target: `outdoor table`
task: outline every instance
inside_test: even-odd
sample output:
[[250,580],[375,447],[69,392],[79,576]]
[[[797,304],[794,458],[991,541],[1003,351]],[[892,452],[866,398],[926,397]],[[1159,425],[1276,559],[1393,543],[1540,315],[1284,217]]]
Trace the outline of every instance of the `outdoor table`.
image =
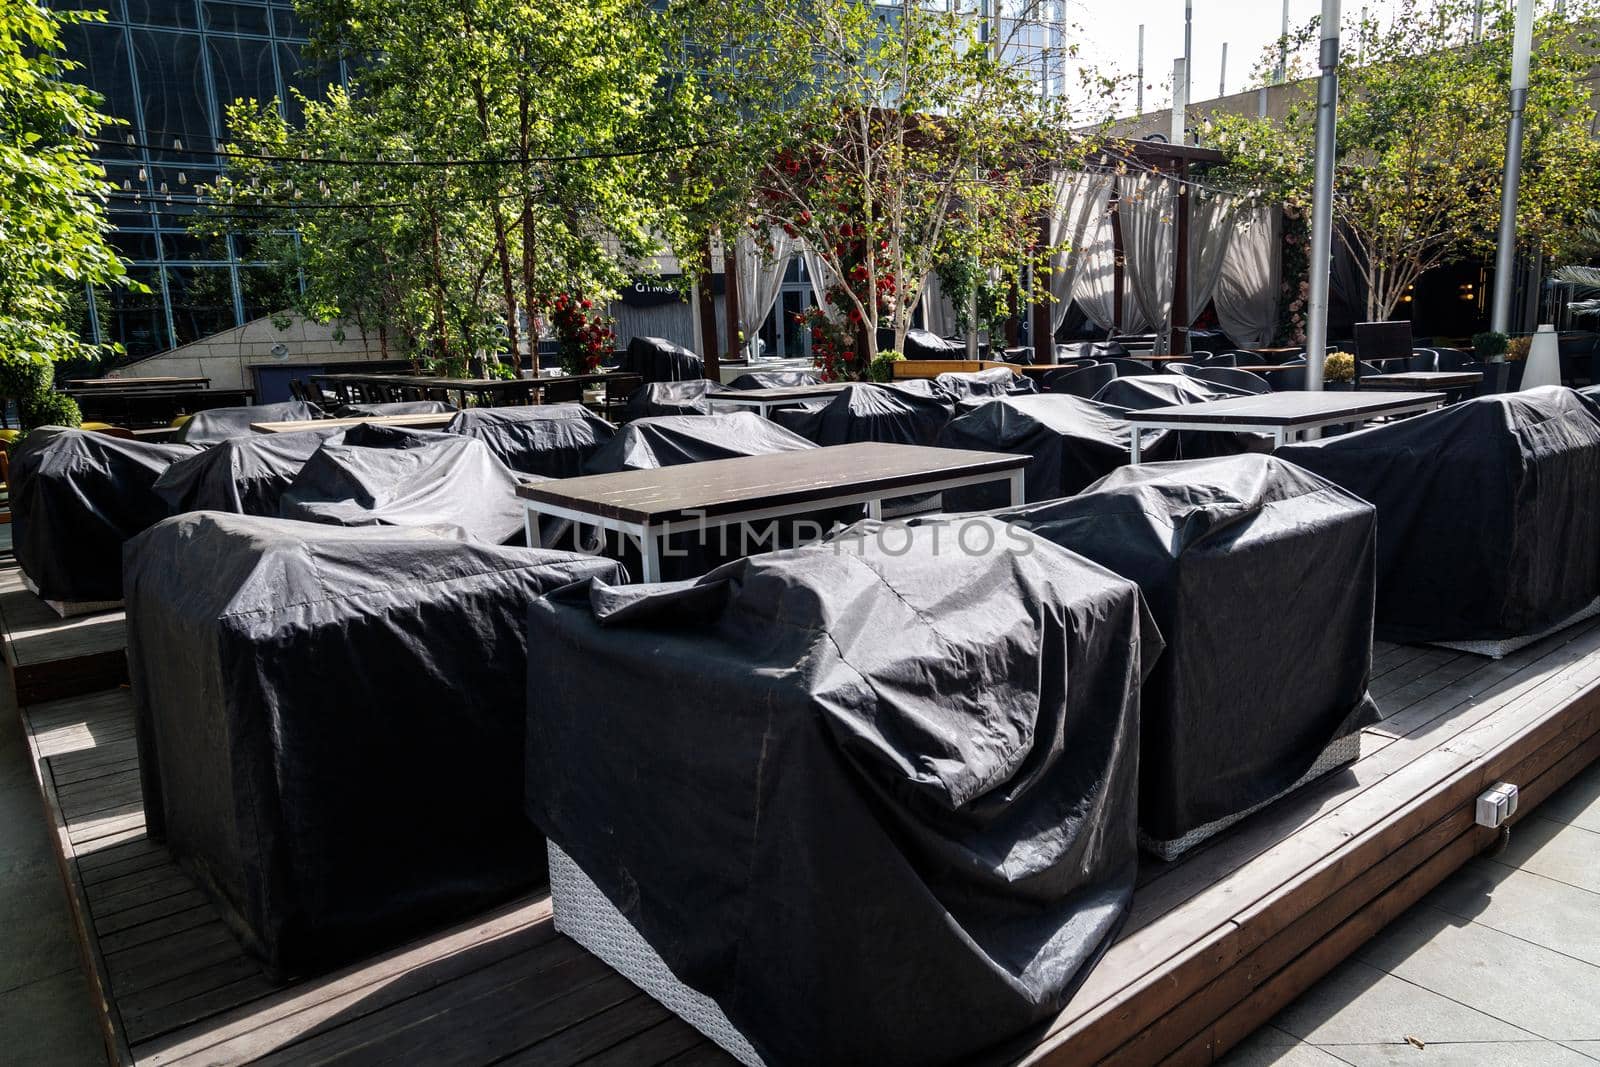
[[1122,357],[1114,357],[1149,363],[1164,363],[1192,361],[1194,357],[1190,354],[1165,354],[1132,353]]
[[287,433],[305,430],[346,427],[365,423],[394,426],[416,429],[442,429],[454,416],[453,412],[430,414],[398,415],[251,423],[251,429],[258,433]]
[[1359,380],[1360,387],[1384,390],[1452,390],[1470,388],[1483,382],[1483,373],[1474,371],[1450,371],[1444,372],[1409,371],[1362,376]]
[[669,535],[865,503],[870,517],[880,517],[882,500],[996,481],[1009,481],[1012,505],[1023,503],[1026,456],[923,446],[868,442],[523,484],[517,491],[525,506],[529,547],[541,547],[538,517],[545,515],[620,533],[640,544],[644,583],[660,580],[662,546]]
[[104,378],[72,380],[63,383],[63,391],[70,394],[76,392],[98,392],[102,390],[117,390],[134,391],[142,389],[206,389],[210,382],[209,377],[186,376],[151,376],[147,377]]
[[[1305,431],[1331,425],[1366,421],[1376,417],[1421,412],[1440,407],[1444,400],[1443,394],[1404,392],[1375,396],[1352,392],[1288,391],[1129,412],[1123,418],[1138,428],[1234,432],[1254,432],[1272,434],[1275,447],[1281,447]],[[1134,433],[1130,447],[1131,463],[1140,462],[1140,434]]]
[[721,405],[753,408],[765,418],[774,407],[792,405],[814,399],[827,399],[850,387],[851,383],[823,383],[818,385],[774,387],[745,390],[729,390],[713,392],[709,397],[714,406]]
[[213,408],[250,405],[255,393],[250,389],[214,389],[189,386],[153,386],[141,388],[96,388],[88,390],[71,390],[67,393],[77,400],[85,421],[103,421],[132,429],[168,425],[174,417]]

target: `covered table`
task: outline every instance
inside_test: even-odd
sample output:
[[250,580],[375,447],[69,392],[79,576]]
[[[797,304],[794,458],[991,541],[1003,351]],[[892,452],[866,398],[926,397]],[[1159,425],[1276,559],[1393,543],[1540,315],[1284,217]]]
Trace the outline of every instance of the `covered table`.
[[567,477],[580,473],[586,461],[613,437],[615,428],[577,402],[505,408],[477,408],[460,411],[444,428],[444,432],[481,440],[499,460],[515,472],[546,477]]
[[591,455],[584,466],[584,473],[594,474],[658,468],[719,459],[813,449],[818,446],[800,436],[750,412],[733,412],[700,416],[664,416],[644,418],[625,425]]
[[[1063,393],[965,401],[960,412],[938,436],[939,446],[1009,452],[1030,457],[1025,472],[1026,498],[1031,503],[1072,495],[1128,462],[1133,427],[1126,421],[1126,410]],[[948,510],[973,510],[1004,505],[1003,493],[988,485],[946,492],[943,503]],[[1176,436],[1164,431],[1144,431],[1143,453],[1154,459],[1172,458],[1176,451]]]
[[742,374],[727,383],[728,388],[737,390],[815,385],[823,383],[821,375],[817,371],[794,370],[782,371],[753,371]]
[[[645,587],[569,586],[530,608],[528,811],[551,840],[555,924],[745,1060],[779,1064],[916,1064],[957,1061],[1056,1012],[1115,937],[1131,899],[1136,862],[1137,684],[1161,645],[1132,583],[1024,533],[1028,554],[942,552],[927,527],[887,529],[862,522],[831,544],[748,558],[689,583]],[[1009,545],[1012,532],[980,518],[975,533]]]
[[320,418],[323,413],[317,405],[301,400],[272,404],[217,408],[196,412],[173,435],[174,441],[202,445],[211,445],[233,438],[250,436],[254,431],[251,424],[265,422],[294,422]]
[[998,514],[1139,584],[1167,645],[1142,693],[1140,826],[1145,846],[1168,860],[1300,783],[1359,755],[1359,730],[1380,717],[1367,691],[1372,655],[1377,516],[1371,505],[1325,479],[1266,455],[1122,467],[1072,498]]
[[1280,448],[1276,455],[1328,478],[1378,507],[1378,635],[1388,640],[1468,643],[1468,649],[1498,656],[1591,607],[1600,595],[1600,555],[1593,534],[1600,522],[1600,412],[1572,390],[1551,386],[1522,392],[1478,398],[1406,420],[1332,438]]
[[933,380],[935,387],[955,401],[977,397],[995,397],[1037,393],[1037,387],[1030,378],[1017,374],[1004,366],[974,372],[949,372],[937,375]]
[[831,445],[860,442],[877,442],[917,445],[931,445],[951,416],[953,403],[941,396],[925,396],[909,391],[855,382],[839,388],[831,398],[803,406],[773,410],[769,416],[781,425],[818,444]]
[[405,415],[447,414],[456,410],[453,405],[441,400],[410,400],[406,401],[374,402],[358,402],[341,405],[332,413],[335,418]]
[[533,552],[441,539],[416,529],[353,529],[203,512],[167,520],[127,546],[128,656],[148,828],[214,899],[231,929],[280,977],[334,966],[491,906],[544,880],[543,842],[522,810],[527,607],[547,590],[590,577],[618,580],[615,564],[565,553]]
[[516,495],[520,480],[478,440],[431,434],[409,434],[376,447],[368,444],[326,443],[309,460],[282,497],[279,512],[286,518],[350,526],[428,526],[439,533],[495,544],[515,543],[523,539],[524,523]]
[[153,488],[159,477],[175,463],[200,451],[197,446],[147,443],[81,430],[47,427],[34,430],[11,450],[9,477],[13,551],[23,571],[42,599],[60,604],[109,604],[122,599],[122,546],[126,540],[169,515],[167,504]]

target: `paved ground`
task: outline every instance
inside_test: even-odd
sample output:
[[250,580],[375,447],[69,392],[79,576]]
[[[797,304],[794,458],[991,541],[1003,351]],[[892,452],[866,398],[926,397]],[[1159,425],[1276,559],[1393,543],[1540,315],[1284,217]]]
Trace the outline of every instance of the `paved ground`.
[[[1472,862],[1227,1058],[1228,1067],[1329,1067],[1403,1064],[1564,1067],[1600,1062],[1600,764],[1595,764],[1518,827],[1505,854]],[[20,1066],[102,1064],[104,1056],[69,923],[68,911],[5,671],[0,669],[0,1064]]]

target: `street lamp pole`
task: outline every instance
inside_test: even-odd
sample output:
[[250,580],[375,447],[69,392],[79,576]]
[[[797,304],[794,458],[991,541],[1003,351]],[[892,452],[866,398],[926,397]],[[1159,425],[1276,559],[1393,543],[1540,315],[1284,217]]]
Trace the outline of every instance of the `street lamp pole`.
[[1514,30],[1510,98],[1510,116],[1503,182],[1501,211],[1495,259],[1495,279],[1492,302],[1491,329],[1505,334],[1509,329],[1516,240],[1516,215],[1519,191],[1525,107],[1528,93],[1533,15],[1533,0],[1519,0]]
[[1339,52],[1340,0],[1323,0],[1321,17],[1320,70],[1315,121],[1315,163],[1311,231],[1309,294],[1306,347],[1307,357],[1306,389],[1314,391],[1322,390],[1327,336],[1330,270],[1332,253],[1333,193]]

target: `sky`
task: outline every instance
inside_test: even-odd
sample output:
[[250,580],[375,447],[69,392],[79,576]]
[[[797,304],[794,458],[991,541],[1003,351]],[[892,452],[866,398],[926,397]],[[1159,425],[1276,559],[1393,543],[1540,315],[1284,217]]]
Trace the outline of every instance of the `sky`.
[[[1129,88],[1115,103],[1118,116],[1135,112],[1135,98],[1131,76],[1137,69],[1139,25],[1145,24],[1145,111],[1170,107],[1173,60],[1183,54],[1185,0],[1068,0],[1067,20],[1077,25],[1082,57],[1100,68],[1130,75]],[[1193,0],[1191,102],[1218,97],[1224,41],[1228,44],[1225,85],[1227,94],[1245,90],[1256,62],[1280,34],[1283,0]],[[1289,0],[1290,28],[1301,26],[1321,13],[1321,0]],[[1388,0],[1344,0],[1345,15],[1357,15],[1363,5],[1377,15],[1387,10]]]

